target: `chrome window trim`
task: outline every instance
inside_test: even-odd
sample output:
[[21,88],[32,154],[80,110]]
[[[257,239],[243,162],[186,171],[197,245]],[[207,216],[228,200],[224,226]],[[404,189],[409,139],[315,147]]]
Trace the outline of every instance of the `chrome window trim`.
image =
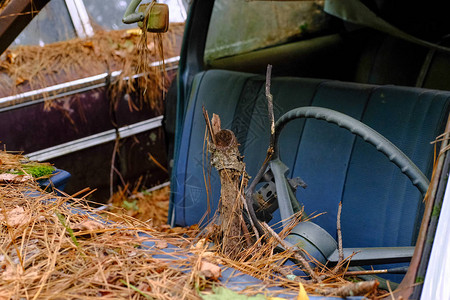
[[81,38],[86,38],[87,36],[86,32],[79,14],[78,11],[77,4],[76,6],[75,0],[65,0],[65,3],[67,8],[73,24],[78,37]]
[[95,34],[92,26],[90,22],[89,16],[83,1],[81,0],[65,0],[66,6],[67,8],[78,37],[81,38],[91,37]]
[[[72,0],[74,2],[78,12],[79,18],[81,22],[84,29],[84,31],[87,37],[91,37],[94,35],[94,31],[92,25],[91,25],[89,16],[86,8],[83,1],[81,0]],[[66,1],[70,1],[71,0],[66,0]]]
[[119,128],[117,131],[113,129],[79,139],[30,153],[25,155],[30,159],[37,161],[47,161],[51,159],[69,154],[106,143],[114,141],[118,138],[124,138],[144,132],[161,127],[162,125],[163,116],[159,116],[157,117]]

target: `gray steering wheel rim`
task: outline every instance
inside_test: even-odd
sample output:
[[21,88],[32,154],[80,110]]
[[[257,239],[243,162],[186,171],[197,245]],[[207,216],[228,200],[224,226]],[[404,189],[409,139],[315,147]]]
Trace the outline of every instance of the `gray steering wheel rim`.
[[278,119],[275,125],[274,153],[273,158],[279,158],[278,141],[279,137],[282,130],[286,124],[295,119],[302,118],[313,118],[319,120],[323,120],[348,130],[376,148],[380,152],[382,153],[403,172],[425,197],[429,184],[429,180],[413,162],[397,147],[385,137],[373,129],[358,120],[347,115],[331,109],[320,107],[308,106],[294,109],[286,113]]

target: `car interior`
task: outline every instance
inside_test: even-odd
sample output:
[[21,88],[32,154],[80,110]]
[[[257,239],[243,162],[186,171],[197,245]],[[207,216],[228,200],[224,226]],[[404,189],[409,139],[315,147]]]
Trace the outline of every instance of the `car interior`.
[[[433,142],[444,130],[449,111],[450,95],[450,78],[445,76],[450,64],[450,50],[445,47],[450,28],[448,19],[443,14],[442,0],[426,3],[415,1],[347,1],[359,2],[398,31],[380,30],[371,24],[357,24],[329,14],[329,28],[306,38],[246,52],[205,61],[199,68],[190,67],[189,49],[197,47],[186,41],[189,32],[185,34],[186,68],[189,75],[185,81],[184,105],[179,138],[175,143],[175,157],[172,176],[171,224],[186,226],[201,222],[210,202],[214,213],[220,199],[220,181],[216,171],[210,173],[210,191],[204,179],[208,174],[205,145],[205,123],[202,113],[202,106],[221,117],[223,128],[229,128],[236,134],[250,180],[255,176],[265,159],[270,136],[270,125],[267,115],[267,101],[265,95],[265,72],[268,64],[273,65],[271,92],[273,96],[275,120],[293,109],[312,106],[331,109],[356,119],[379,133],[400,149],[430,181],[435,155]],[[341,223],[344,247],[406,247],[415,245],[421,223],[424,205],[424,194],[387,155],[349,130],[324,121],[327,117],[318,118],[307,113],[306,117],[293,118],[280,132],[278,142],[280,158],[288,168],[287,178],[300,177],[308,186],[297,190],[296,197],[308,215],[325,213],[312,220],[336,239],[336,222],[338,206],[342,201]],[[341,16],[351,16],[352,10],[343,6]],[[400,282],[403,275],[390,275],[389,279]],[[270,224],[281,221],[278,211]],[[213,26],[214,12],[209,26]],[[254,1],[261,5],[268,2]]]

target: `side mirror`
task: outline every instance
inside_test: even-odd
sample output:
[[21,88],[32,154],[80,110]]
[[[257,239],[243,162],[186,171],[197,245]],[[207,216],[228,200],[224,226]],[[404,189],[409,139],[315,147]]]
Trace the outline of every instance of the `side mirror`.
[[[169,26],[169,10],[168,5],[160,3],[148,3],[140,5],[136,13],[136,9],[139,4],[142,0],[132,0],[126,10],[123,19],[122,18],[123,23],[128,24],[138,22],[138,26],[142,29],[146,28],[147,31],[150,32],[162,33],[167,31]],[[149,15],[146,26],[144,24],[144,20],[146,14],[150,14]]]

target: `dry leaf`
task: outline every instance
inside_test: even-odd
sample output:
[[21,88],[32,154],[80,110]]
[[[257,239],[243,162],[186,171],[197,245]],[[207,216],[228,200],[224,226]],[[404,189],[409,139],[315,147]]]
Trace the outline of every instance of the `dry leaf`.
[[127,52],[123,50],[117,50],[113,52],[113,54],[121,58],[125,58],[127,56]]
[[15,227],[17,227],[26,224],[30,221],[31,217],[30,213],[26,213],[22,207],[17,207],[12,210],[7,212],[6,215],[6,221],[4,213],[0,214],[0,222],[5,222],[7,221],[8,226]]
[[81,45],[87,48],[93,49],[94,47],[94,45],[92,41],[87,41],[85,42]]
[[155,240],[155,246],[160,249],[163,249],[168,247],[168,243],[165,241],[161,240],[157,240],[156,242]]
[[13,265],[9,263],[7,263],[5,267],[5,270],[1,273],[2,275],[2,279],[6,281],[13,281],[17,280],[19,271],[20,269],[17,265]]
[[299,292],[297,298],[297,300],[309,300],[309,298],[306,292],[302,283],[300,281],[299,284]]
[[203,250],[204,246],[205,246],[206,240],[207,239],[203,238],[199,240],[196,244],[191,246],[190,248],[193,250],[195,249],[196,250]]
[[1,182],[14,183],[20,183],[32,180],[32,177],[28,175],[20,175],[7,173],[3,173],[1,174],[0,175],[0,184]]
[[202,258],[216,258],[216,254],[214,252],[208,251],[206,251],[200,254]]
[[155,44],[153,41],[147,44],[148,49],[150,49],[150,50],[155,48]]
[[6,59],[9,63],[14,64],[15,62],[15,58],[17,57],[17,53],[15,53],[8,51],[6,55],[6,58],[8,59]]
[[74,225],[72,226],[72,230],[87,231],[93,231],[106,228],[105,227],[104,224],[101,223],[93,220],[86,220],[82,222]]
[[170,229],[169,232],[174,233],[183,233],[187,230],[181,227],[174,227]]
[[221,277],[221,269],[220,267],[205,260],[202,260],[201,263],[200,270],[200,274],[204,276],[207,279],[218,281],[219,277]]
[[28,80],[27,79],[20,76],[18,76],[15,80],[15,84],[16,86],[24,83]]

